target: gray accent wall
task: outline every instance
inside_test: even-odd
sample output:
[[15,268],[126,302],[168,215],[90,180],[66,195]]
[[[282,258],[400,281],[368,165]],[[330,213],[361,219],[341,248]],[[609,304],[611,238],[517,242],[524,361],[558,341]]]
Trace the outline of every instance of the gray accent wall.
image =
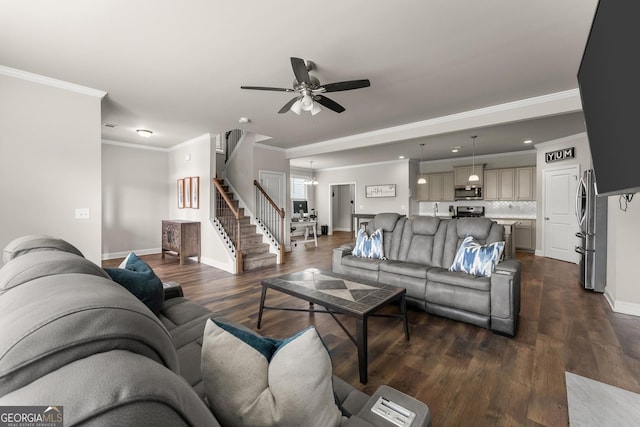
[[[18,236],[35,233],[46,234],[65,239],[78,248],[91,261],[101,264],[102,209],[101,202],[101,96],[91,95],[5,75],[0,75],[0,194],[2,198],[0,213],[0,248]],[[75,208],[89,209],[89,219],[75,219]]]

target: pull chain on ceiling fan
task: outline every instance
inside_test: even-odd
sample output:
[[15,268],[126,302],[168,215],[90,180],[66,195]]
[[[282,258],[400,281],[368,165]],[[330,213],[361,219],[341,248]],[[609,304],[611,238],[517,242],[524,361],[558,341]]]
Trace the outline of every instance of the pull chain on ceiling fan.
[[290,92],[298,92],[297,96],[286,103],[278,112],[280,114],[288,112],[290,110],[299,115],[303,111],[309,111],[313,116],[321,111],[319,104],[329,109],[338,113],[345,111],[345,108],[331,99],[321,94],[326,93],[344,91],[369,87],[371,82],[367,79],[353,80],[326,84],[322,85],[316,77],[310,75],[309,71],[315,69],[315,64],[309,60],[305,62],[302,58],[291,57],[291,62],[295,78],[292,89],[285,88],[254,86],[241,86],[241,89],[273,91]]

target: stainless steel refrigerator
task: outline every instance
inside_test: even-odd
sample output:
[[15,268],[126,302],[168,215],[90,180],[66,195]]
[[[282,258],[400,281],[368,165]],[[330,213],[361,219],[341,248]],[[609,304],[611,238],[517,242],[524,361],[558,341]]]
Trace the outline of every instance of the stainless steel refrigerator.
[[604,292],[606,284],[607,249],[607,206],[608,200],[606,196],[601,197],[596,195],[596,189],[593,170],[586,170],[580,180],[576,195],[576,215],[580,230],[576,235],[580,240],[580,245],[575,247],[575,251],[581,255],[580,266],[580,282],[585,288],[598,292]]

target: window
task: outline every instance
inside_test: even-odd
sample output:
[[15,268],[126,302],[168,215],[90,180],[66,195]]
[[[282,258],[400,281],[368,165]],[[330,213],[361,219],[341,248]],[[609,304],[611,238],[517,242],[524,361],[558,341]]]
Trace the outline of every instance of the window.
[[300,176],[291,176],[291,200],[307,200],[307,187],[305,184],[305,180],[309,179],[308,177]]
[[216,152],[220,153],[224,153],[224,148],[223,139],[221,134],[217,134],[214,138],[215,140],[215,144]]

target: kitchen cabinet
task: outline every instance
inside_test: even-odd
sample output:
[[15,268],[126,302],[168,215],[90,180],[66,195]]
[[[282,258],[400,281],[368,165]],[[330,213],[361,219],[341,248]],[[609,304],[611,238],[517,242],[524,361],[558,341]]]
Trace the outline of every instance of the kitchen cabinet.
[[483,190],[484,196],[484,200],[493,201],[508,201],[512,200],[523,201],[535,201],[535,179],[536,181],[535,171],[536,167],[530,167],[508,168],[486,170],[484,174],[484,186]]
[[518,220],[515,226],[515,246],[517,249],[529,251],[534,252],[536,247],[535,240],[535,220]]
[[500,169],[486,170],[484,174],[484,200],[513,200],[515,197],[515,171],[512,167],[505,169]]
[[536,167],[523,167],[515,169],[515,200],[536,200]]
[[[474,186],[482,186],[484,177],[484,164],[476,164],[474,169],[473,165],[465,166],[454,167],[454,186],[465,186],[469,185]],[[471,183],[468,180],[469,176],[475,171],[475,173],[480,179],[479,181]]]
[[443,173],[433,173],[424,175],[427,181],[427,184],[417,184],[417,200],[428,201],[454,201],[454,174],[451,172],[445,172]]

